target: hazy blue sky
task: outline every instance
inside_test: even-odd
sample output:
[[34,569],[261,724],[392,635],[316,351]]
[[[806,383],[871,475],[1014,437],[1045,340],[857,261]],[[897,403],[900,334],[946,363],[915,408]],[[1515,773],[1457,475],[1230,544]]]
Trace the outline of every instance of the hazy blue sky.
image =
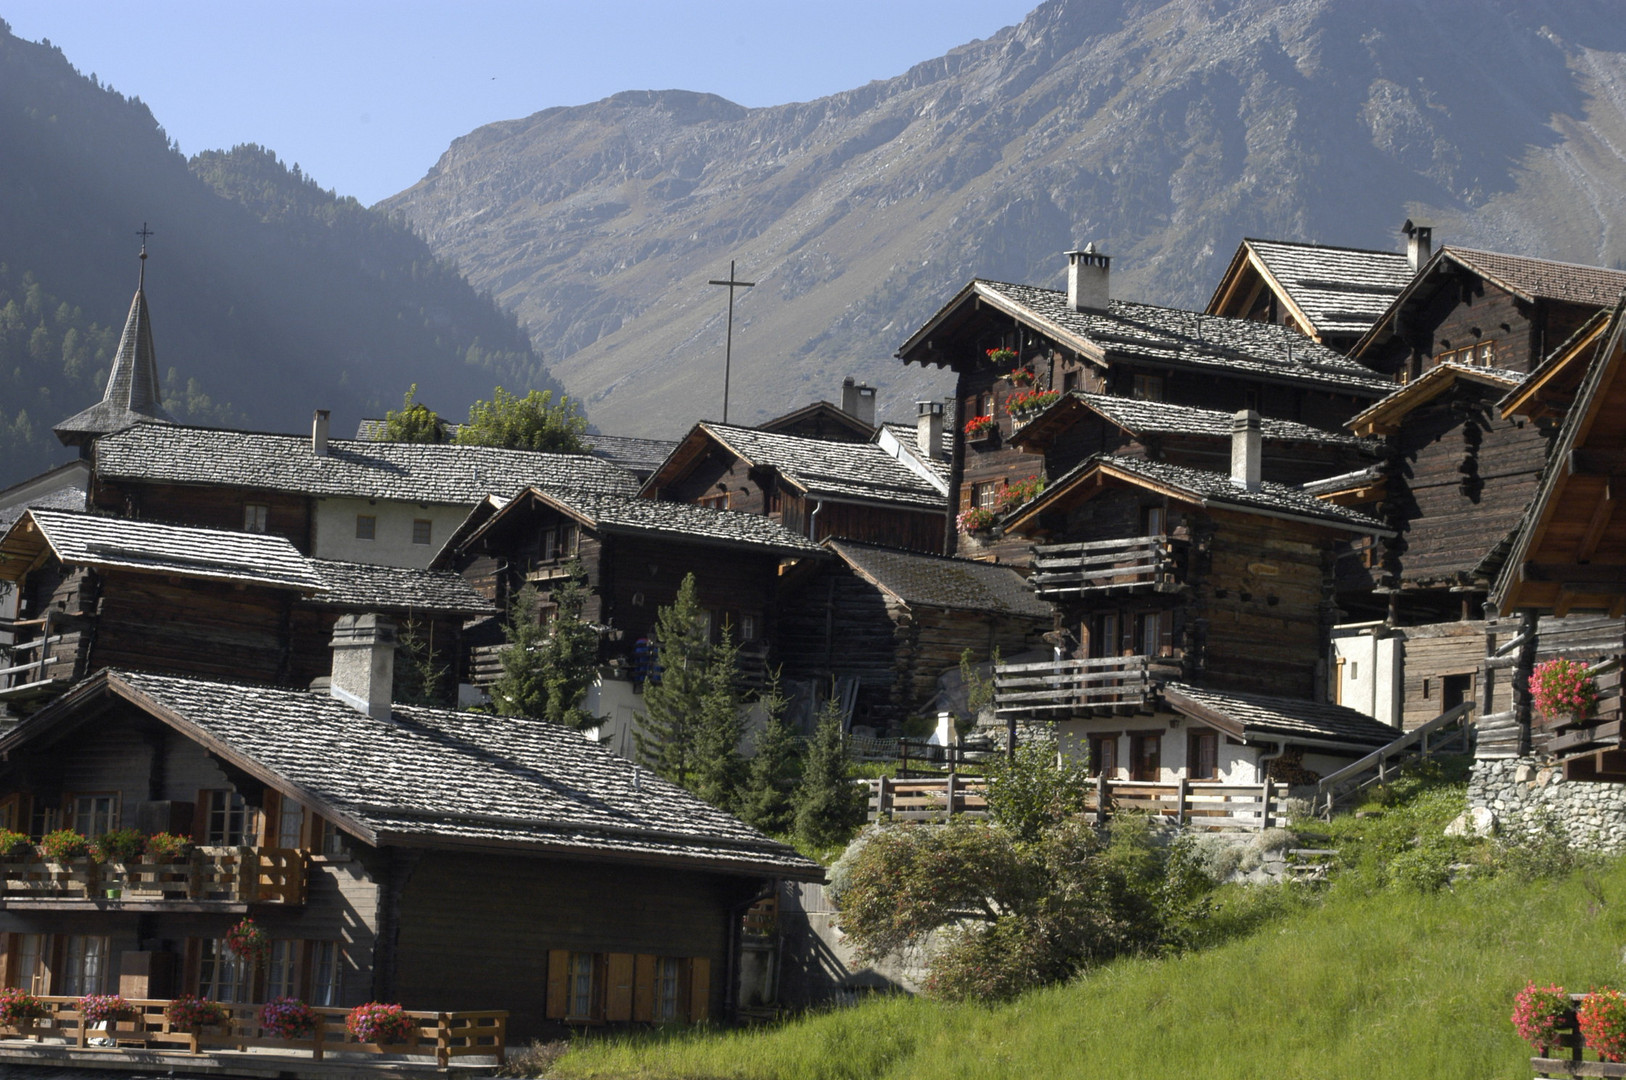
[[330,188],[369,204],[416,183],[453,139],[485,123],[523,116],[553,106],[586,103],[626,89],[688,89],[716,93],[745,106],[763,106],[810,99],[903,73],[909,66],[1018,22],[1038,0],[708,0],[574,0],[321,0],[134,0],[0,0],[0,14],[20,38],[52,41],[79,70],[144,101],[186,154],[248,142],[265,145]]

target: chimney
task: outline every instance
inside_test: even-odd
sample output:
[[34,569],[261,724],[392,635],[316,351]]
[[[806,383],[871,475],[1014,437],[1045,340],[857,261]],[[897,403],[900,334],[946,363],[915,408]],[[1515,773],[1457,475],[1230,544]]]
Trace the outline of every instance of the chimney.
[[1110,256],[1097,253],[1093,241],[1082,250],[1068,252],[1068,302],[1071,309],[1077,311],[1107,312],[1110,295],[1109,286]]
[[330,410],[316,410],[314,415],[312,431],[312,450],[314,455],[327,457],[330,425]]
[[942,447],[945,418],[944,402],[940,401],[924,400],[917,402],[917,446],[921,456],[929,460],[939,460],[942,456]]
[[1261,487],[1262,425],[1260,414],[1256,411],[1245,409],[1234,414],[1231,465],[1231,484],[1250,490],[1257,490]]
[[331,644],[333,658],[329,691],[333,697],[377,720],[390,720],[396,633],[395,624],[386,617],[374,614],[347,614],[337,619]]
[[1403,226],[1402,231],[1407,237],[1407,255],[1410,266],[1414,274],[1432,255],[1432,224],[1422,220],[1408,219]]
[[873,428],[875,424],[875,388],[857,382],[850,376],[843,380],[841,409]]

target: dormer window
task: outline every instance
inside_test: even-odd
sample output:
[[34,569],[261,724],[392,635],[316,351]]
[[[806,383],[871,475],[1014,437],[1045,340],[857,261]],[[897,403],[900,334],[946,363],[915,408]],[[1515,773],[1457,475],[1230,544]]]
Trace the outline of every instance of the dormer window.
[[1163,376],[1144,374],[1135,374],[1133,380],[1131,396],[1136,399],[1151,401],[1163,401],[1164,381]]
[[251,504],[244,505],[244,532],[264,534],[267,530],[269,507],[264,504]]
[[412,524],[412,544],[417,545],[427,545],[431,543],[432,523],[429,519],[415,519]]

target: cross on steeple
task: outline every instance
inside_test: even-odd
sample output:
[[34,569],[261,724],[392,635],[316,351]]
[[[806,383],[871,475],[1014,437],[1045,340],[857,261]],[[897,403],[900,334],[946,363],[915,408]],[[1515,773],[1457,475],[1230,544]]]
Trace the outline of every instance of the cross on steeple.
[[138,290],[144,286],[144,276],[145,260],[147,259],[146,244],[147,239],[156,233],[148,228],[148,224],[144,221],[141,228],[136,234],[142,241],[139,255],[140,263],[140,271],[138,277]]

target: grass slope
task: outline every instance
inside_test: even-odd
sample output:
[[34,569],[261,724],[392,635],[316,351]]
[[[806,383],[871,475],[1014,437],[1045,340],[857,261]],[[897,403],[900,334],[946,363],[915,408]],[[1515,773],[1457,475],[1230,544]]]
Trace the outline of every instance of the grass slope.
[[1555,879],[1527,883],[1511,873],[1438,892],[1333,890],[1323,903],[1291,912],[1224,946],[1171,959],[1121,961],[1063,987],[1037,991],[1005,1007],[950,1006],[900,996],[805,1018],[774,1030],[660,1035],[580,1043],[554,1067],[555,1077],[736,1077],[757,1080],[1014,1077],[1195,1076],[1203,1080],[1268,1076],[1363,1080],[1391,1078],[1529,1078],[1529,1052],[1508,1021],[1513,995],[1531,978],[1580,990],[1626,982],[1621,949],[1626,937],[1626,860]]

